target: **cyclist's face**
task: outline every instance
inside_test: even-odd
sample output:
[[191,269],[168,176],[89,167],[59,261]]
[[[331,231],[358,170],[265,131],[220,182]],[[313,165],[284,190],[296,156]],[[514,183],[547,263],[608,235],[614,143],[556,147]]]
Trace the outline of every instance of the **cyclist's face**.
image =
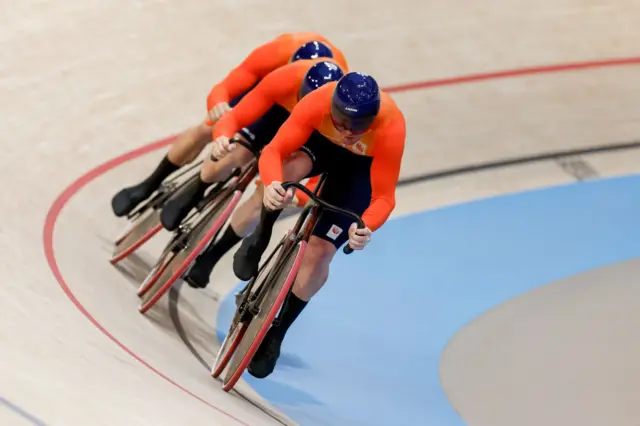
[[342,124],[338,122],[332,117],[332,122],[334,126],[339,133],[340,137],[345,145],[352,145],[359,141],[362,135],[365,131],[358,132],[354,132],[348,129]]

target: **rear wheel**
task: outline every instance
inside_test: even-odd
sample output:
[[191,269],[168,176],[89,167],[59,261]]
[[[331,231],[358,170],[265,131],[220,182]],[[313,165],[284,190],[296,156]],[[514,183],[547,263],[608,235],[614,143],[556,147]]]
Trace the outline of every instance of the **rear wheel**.
[[[160,219],[161,208],[168,198],[178,190],[192,181],[198,175],[192,173],[195,168],[199,163],[196,163],[174,177],[166,180],[152,197],[143,204],[139,206],[128,216],[129,224],[125,230],[114,242],[114,251],[110,263],[115,264],[128,256],[149,240],[163,228]],[[183,175],[187,176],[186,180]]]
[[122,237],[117,240],[112,257],[109,261],[113,264],[117,263],[128,256],[145,243],[162,229],[162,225],[160,221],[160,209],[154,208],[149,208],[138,216],[132,224],[131,228]]
[[179,245],[185,236],[180,235],[173,238],[167,245],[154,266],[141,284],[137,291],[137,295],[141,297],[152,287],[177,254]]
[[296,245],[287,247],[274,266],[274,268],[268,275],[264,290],[264,295],[257,314],[251,320],[236,350],[223,382],[223,389],[227,392],[232,389],[245,371],[271,325],[293,284],[301,263],[307,245],[306,241],[299,241]]
[[238,190],[231,192],[223,192],[218,198],[213,200],[195,220],[193,227],[187,234],[180,250],[172,257],[165,267],[158,271],[155,280],[144,293],[139,309],[142,314],[148,311],[171,287],[183,274],[201,251],[215,238],[226,222],[240,200],[242,193]]

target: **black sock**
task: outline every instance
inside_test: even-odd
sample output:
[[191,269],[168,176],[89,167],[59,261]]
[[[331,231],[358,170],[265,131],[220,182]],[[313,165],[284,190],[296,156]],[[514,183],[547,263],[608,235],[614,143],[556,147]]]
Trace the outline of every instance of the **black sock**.
[[211,243],[200,256],[200,262],[204,265],[210,266],[212,268],[219,260],[219,259],[238,243],[242,238],[238,236],[230,225],[219,239],[212,244]]
[[272,333],[277,337],[283,339],[287,331],[309,302],[300,299],[291,291],[286,298],[284,303],[278,316],[279,322],[278,324],[271,327]]
[[257,243],[265,248],[268,245],[271,238],[273,227],[279,216],[282,210],[271,211],[262,205],[260,220],[255,232],[258,237]]
[[169,161],[168,156],[169,155],[165,155],[152,174],[147,177],[141,184],[151,189],[157,189],[160,185],[164,179],[165,179],[172,173],[180,168],[180,166],[175,165]]

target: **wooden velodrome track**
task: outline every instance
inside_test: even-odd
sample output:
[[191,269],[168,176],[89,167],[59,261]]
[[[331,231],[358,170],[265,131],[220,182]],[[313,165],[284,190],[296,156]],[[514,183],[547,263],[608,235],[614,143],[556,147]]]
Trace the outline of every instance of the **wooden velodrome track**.
[[[397,3],[328,0],[321,4],[288,1],[168,2],[158,0],[35,2],[4,2],[0,8],[2,168],[1,225],[3,294],[0,310],[0,424],[33,424],[74,425],[280,424],[288,421],[246,386],[238,386],[244,396],[223,393],[183,344],[165,301],[146,317],[138,314],[133,275],[152,262],[167,238],[163,234],[143,248],[136,265],[120,270],[109,265],[110,242],[123,224],[110,213],[109,200],[118,189],[142,177],[160,159],[166,142],[126,154],[196,123],[203,117],[206,91],[255,46],[284,31],[319,30],[344,50],[353,68],[373,74],[384,87],[396,89],[394,96],[407,117],[408,135],[396,216],[454,203],[597,176],[623,175],[640,171],[640,152],[634,143],[640,137],[640,59],[638,52],[640,3],[628,0],[614,2],[571,0],[469,2],[457,0],[437,4],[408,0]],[[219,300],[235,284],[227,259],[214,278],[217,285],[203,293],[181,291],[181,326],[209,363],[217,350],[212,327]],[[536,160],[471,172],[467,166],[543,155]],[[571,153],[567,160],[543,156],[558,152]]]

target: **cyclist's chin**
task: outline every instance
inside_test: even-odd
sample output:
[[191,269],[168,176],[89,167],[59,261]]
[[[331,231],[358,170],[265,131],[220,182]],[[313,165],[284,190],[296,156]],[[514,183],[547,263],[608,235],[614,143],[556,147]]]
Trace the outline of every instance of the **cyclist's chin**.
[[358,136],[349,136],[347,137],[343,137],[343,144],[346,146],[351,146],[355,144],[359,141],[360,137]]

